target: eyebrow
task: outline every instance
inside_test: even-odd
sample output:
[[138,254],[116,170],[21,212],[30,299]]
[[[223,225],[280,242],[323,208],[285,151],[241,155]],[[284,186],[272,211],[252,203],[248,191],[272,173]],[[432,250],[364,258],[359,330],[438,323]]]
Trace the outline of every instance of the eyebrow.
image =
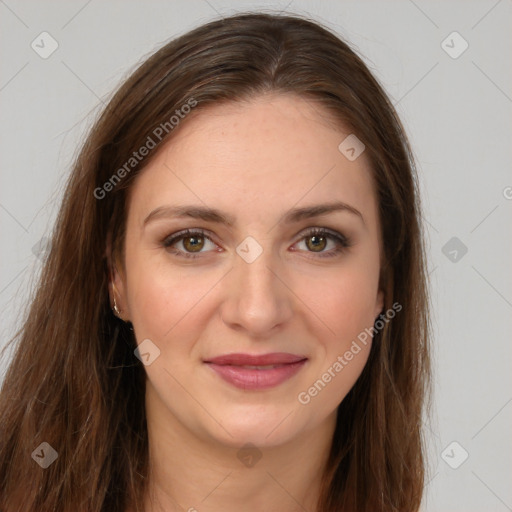
[[[158,219],[171,217],[182,218],[192,218],[226,225],[232,227],[236,222],[235,217],[229,214],[214,208],[206,207],[195,205],[185,205],[181,206],[161,206],[151,211],[143,221],[144,228],[150,222]],[[344,211],[359,217],[364,225],[364,218],[360,211],[353,207],[341,201],[335,201],[337,202],[325,203],[304,207],[292,209],[282,215],[279,222],[287,224],[295,223],[305,219],[311,218],[339,211]]]

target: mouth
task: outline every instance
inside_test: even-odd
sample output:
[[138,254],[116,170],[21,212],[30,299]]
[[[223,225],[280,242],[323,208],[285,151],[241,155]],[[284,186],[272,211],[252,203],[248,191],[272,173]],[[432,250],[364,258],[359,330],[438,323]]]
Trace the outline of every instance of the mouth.
[[260,390],[275,387],[296,375],[306,363],[308,359],[304,356],[287,353],[273,353],[271,354],[258,355],[240,354],[228,354],[209,359],[204,361],[210,368],[224,380],[236,387],[246,390]]

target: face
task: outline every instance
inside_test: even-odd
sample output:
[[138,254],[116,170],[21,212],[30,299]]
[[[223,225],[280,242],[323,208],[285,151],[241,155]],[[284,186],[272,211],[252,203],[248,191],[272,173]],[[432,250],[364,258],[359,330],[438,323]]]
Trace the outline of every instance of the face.
[[269,95],[246,102],[216,106],[191,114],[138,177],[131,191],[128,208],[124,259],[114,278],[116,299],[124,320],[131,320],[147,374],[146,406],[154,416],[179,426],[199,438],[235,447],[249,442],[261,447],[286,443],[332,420],[340,403],[354,384],[367,361],[372,339],[362,344],[357,336],[373,325],[383,306],[383,295],[379,288],[381,241],[376,199],[369,165],[364,153],[351,162],[337,147],[351,132],[325,122],[326,113],[297,96]]

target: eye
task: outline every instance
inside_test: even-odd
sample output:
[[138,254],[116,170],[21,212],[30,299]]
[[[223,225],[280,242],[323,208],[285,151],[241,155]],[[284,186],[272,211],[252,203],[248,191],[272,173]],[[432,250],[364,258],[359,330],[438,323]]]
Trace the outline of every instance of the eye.
[[[335,231],[332,231],[328,229],[315,227],[308,230],[303,235],[299,242],[304,244],[306,252],[317,254],[320,257],[331,257],[341,253],[351,246],[351,242],[349,238]],[[333,247],[330,250],[326,251],[325,250],[329,245],[330,240]]]
[[[172,253],[179,257],[192,258],[198,258],[201,253],[207,252],[216,251],[218,247],[208,235],[203,230],[193,229],[187,229],[171,235],[163,240],[162,245]],[[324,228],[315,227],[307,230],[296,245],[303,243],[305,248],[300,250],[318,255],[318,257],[331,257],[341,253],[351,246],[351,242],[349,238],[335,231]],[[209,251],[204,249],[209,244],[213,245]],[[333,247],[329,250],[325,250],[330,245],[329,241]]]
[[[199,253],[206,252],[210,251],[201,251],[209,243],[213,245],[213,249],[214,251],[216,246],[209,236],[206,235],[204,231],[187,229],[169,236],[162,243],[162,245],[170,250],[174,254],[181,257],[192,258],[197,258]],[[181,244],[182,248],[176,248],[173,246]]]

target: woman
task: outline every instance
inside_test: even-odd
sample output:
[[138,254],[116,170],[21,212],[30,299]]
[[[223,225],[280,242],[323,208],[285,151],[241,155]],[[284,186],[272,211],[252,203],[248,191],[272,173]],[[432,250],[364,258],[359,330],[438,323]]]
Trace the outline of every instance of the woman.
[[4,512],[45,510],[72,511],[270,510],[349,511],[410,511],[419,509],[424,479],[424,454],[421,425],[429,374],[427,289],[418,192],[412,156],[401,123],[381,87],[348,45],[318,24],[293,16],[244,14],[206,24],[168,43],[139,67],[118,90],[94,126],[74,166],[53,235],[52,247],[0,394],[0,509]]

